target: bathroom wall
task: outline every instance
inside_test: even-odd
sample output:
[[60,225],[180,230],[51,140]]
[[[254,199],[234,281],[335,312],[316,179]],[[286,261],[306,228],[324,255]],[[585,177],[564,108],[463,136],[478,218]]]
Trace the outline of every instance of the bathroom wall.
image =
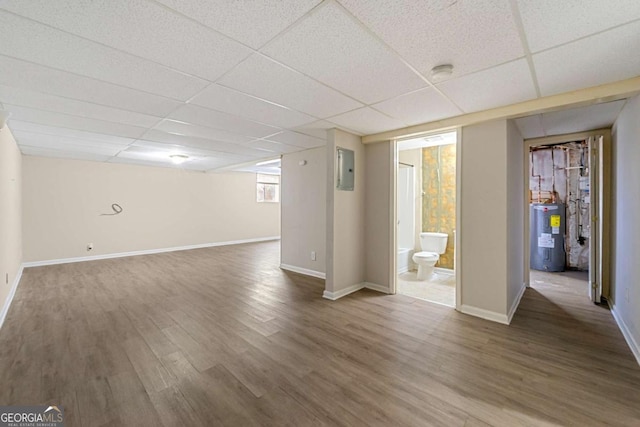
[[454,237],[453,232],[456,226],[456,144],[438,146],[422,148],[422,190],[424,194],[422,198],[422,231],[430,231],[446,233],[449,235],[446,252],[441,255],[437,266],[444,268],[453,269],[454,265]]
[[508,324],[515,311],[524,288],[523,283],[524,261],[522,253],[524,242],[523,205],[523,188],[524,164],[522,150],[522,138],[505,119],[462,127],[461,159],[460,242],[459,248],[461,265],[459,273],[461,282],[461,312]]
[[376,289],[385,292],[390,292],[391,278],[395,273],[390,270],[390,258],[394,257],[392,235],[390,226],[393,222],[391,209],[393,193],[392,179],[394,171],[393,158],[393,144],[389,141],[365,145],[365,167],[367,172],[365,176],[365,197],[364,220],[366,233],[364,233],[365,259],[365,280],[370,288],[373,283]]

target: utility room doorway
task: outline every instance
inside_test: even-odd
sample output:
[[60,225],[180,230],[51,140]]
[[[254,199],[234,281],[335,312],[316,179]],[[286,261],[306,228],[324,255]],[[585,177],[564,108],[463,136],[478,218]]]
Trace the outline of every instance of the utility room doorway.
[[605,143],[609,133],[601,132],[584,135],[566,136],[565,141],[558,137],[527,141],[528,170],[526,203],[527,229],[529,275],[527,283],[531,286],[544,283],[558,288],[561,292],[577,293],[598,304],[605,302],[608,294],[608,264],[605,260],[603,248],[608,244],[608,233],[603,233],[608,206],[606,189],[608,184],[607,176],[608,168],[605,164],[609,148]]

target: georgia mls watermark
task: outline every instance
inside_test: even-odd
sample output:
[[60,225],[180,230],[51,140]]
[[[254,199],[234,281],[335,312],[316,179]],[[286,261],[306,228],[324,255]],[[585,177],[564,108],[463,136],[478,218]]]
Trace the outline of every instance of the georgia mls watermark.
[[64,418],[63,409],[58,406],[0,406],[0,427],[64,427]]

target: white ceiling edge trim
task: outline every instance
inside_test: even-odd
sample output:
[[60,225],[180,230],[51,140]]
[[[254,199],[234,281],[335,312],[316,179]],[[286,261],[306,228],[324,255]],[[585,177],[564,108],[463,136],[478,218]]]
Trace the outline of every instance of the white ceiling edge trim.
[[427,133],[432,133],[436,131],[444,131],[461,127],[499,119],[509,119],[523,117],[528,115],[556,111],[571,107],[582,107],[598,103],[614,101],[627,98],[640,92],[640,76],[633,78],[545,97],[491,109],[452,117],[440,120],[379,133],[363,136],[361,142],[365,144],[385,141],[400,138],[415,137]]

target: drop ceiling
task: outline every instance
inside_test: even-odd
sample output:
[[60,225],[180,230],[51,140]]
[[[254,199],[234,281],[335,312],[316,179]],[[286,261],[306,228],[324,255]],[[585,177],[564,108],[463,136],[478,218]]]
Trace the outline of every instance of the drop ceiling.
[[[81,159],[105,162],[170,166],[170,154],[186,154],[190,159],[179,167],[206,171],[270,159],[282,154],[325,145],[325,130],[336,127],[361,135],[385,131],[614,81],[640,75],[640,3],[636,0],[437,0],[433,1],[295,0],[232,2],[225,0],[0,0],[0,102],[13,114],[9,123],[23,154]],[[563,120],[580,121],[581,117],[558,115],[520,119],[519,126],[532,134],[555,132],[564,127]],[[444,63],[454,64],[453,75],[443,81],[431,82],[430,69]],[[602,113],[611,115],[616,108],[608,107]]]

